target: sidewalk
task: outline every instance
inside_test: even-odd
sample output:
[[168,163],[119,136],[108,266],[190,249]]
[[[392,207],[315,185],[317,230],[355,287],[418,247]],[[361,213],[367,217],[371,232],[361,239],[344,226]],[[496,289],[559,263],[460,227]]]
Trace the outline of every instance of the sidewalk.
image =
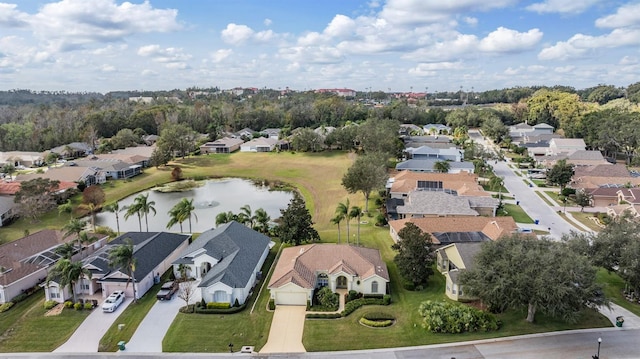
[[604,315],[615,325],[617,317],[622,316],[624,320],[623,326],[619,329],[636,329],[640,328],[640,317],[639,317],[626,309],[618,305],[611,303],[610,308],[602,307],[598,308],[599,312]]

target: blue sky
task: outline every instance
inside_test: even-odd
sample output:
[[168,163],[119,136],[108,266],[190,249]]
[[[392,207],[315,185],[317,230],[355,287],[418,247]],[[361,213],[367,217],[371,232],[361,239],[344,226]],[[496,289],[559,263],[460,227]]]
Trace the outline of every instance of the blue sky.
[[86,91],[185,89],[192,86],[229,88],[242,87],[307,89],[340,88],[425,92],[471,90],[479,91],[517,86],[546,85],[569,85],[579,89],[604,84],[624,86],[640,81],[640,1],[578,0],[371,0],[327,0],[319,1],[287,0],[220,0],[198,1],[156,0],[123,2],[118,0],[0,0],[0,90],[16,89]]

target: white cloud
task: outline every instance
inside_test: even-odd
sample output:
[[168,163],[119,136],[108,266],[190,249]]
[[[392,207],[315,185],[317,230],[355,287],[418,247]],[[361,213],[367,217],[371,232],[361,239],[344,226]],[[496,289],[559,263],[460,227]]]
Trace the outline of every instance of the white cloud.
[[215,63],[219,63],[226,59],[227,58],[233,53],[233,49],[219,49],[210,56],[213,62]]
[[473,11],[483,11],[510,6],[518,1],[513,0],[487,0],[483,1],[471,0],[457,0],[453,1],[437,0],[388,0],[380,14],[381,17],[395,24],[422,24],[442,21],[457,14]]
[[36,36],[48,42],[54,48],[60,50],[69,50],[78,49],[90,43],[112,42],[121,41],[128,36],[138,33],[167,32],[179,29],[181,26],[176,22],[177,10],[171,9],[155,9],[147,2],[136,4],[125,2],[119,5],[113,0],[60,0],[62,1],[47,4],[41,7],[38,13],[29,17],[29,22]]
[[158,44],[150,45],[143,46],[138,49],[138,55],[151,58],[155,62],[164,64],[166,68],[175,69],[184,69],[188,67],[186,61],[190,60],[192,56],[183,52],[183,49],[170,47],[168,48],[161,48]]
[[569,13],[573,14],[582,13],[594,5],[602,1],[603,0],[546,0],[542,2],[532,4],[526,7],[527,10],[539,13]]
[[639,63],[639,59],[637,57],[631,56],[624,56],[619,62],[620,65],[634,65]]
[[324,34],[333,38],[337,37],[341,38],[345,37],[349,37],[355,32],[356,28],[356,22],[352,19],[346,16],[342,15],[336,15],[324,30]]
[[576,68],[575,66],[569,65],[568,66],[556,67],[554,69],[555,72],[560,73],[568,73],[573,72]]
[[148,69],[146,69],[141,72],[141,75],[146,77],[150,76],[153,77],[159,75],[159,73],[155,71]]
[[236,45],[244,43],[248,40],[253,36],[254,32],[251,28],[245,25],[238,25],[234,23],[230,23],[221,33],[222,40],[230,44]]
[[628,4],[624,5],[617,9],[616,13],[614,14],[603,17],[596,20],[595,25],[602,28],[614,28],[632,26],[640,26],[640,2],[635,4]]
[[589,52],[602,48],[613,48],[625,46],[636,46],[640,44],[640,29],[621,28],[613,30],[611,33],[600,36],[592,36],[581,34],[577,34],[573,36],[565,42],[559,42],[552,46],[545,48],[538,54],[538,58],[542,60],[566,60],[571,58],[582,57]]
[[23,27],[28,25],[28,14],[16,10],[17,8],[17,4],[0,3],[0,26],[13,27]]
[[408,70],[408,74],[415,76],[433,76],[437,74],[441,71],[457,70],[463,68],[463,64],[459,61],[460,62],[450,62],[428,63],[420,63],[415,67]]
[[543,35],[539,29],[532,29],[524,33],[502,27],[499,27],[498,29],[492,32],[486,37],[481,40],[479,44],[479,50],[487,52],[495,52],[502,53],[529,50],[541,40]]
[[474,17],[464,17],[463,20],[466,24],[472,26],[476,26],[478,22],[478,19]]
[[263,22],[264,25],[267,26],[271,26],[272,24],[272,20],[268,18],[266,18]]
[[115,66],[106,64],[104,64],[100,69],[100,71],[105,72],[112,72],[116,71],[116,70]]
[[294,62],[314,64],[332,64],[339,63],[344,61],[344,54],[338,49],[334,47],[326,47],[324,46],[308,47],[297,46],[293,47],[283,48],[279,50],[279,57]]

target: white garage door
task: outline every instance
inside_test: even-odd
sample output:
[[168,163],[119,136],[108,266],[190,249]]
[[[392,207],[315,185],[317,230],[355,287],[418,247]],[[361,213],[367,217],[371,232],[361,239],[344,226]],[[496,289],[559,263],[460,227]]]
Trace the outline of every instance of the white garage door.
[[278,305],[305,305],[306,307],[307,301],[307,294],[302,292],[277,292],[275,302]]

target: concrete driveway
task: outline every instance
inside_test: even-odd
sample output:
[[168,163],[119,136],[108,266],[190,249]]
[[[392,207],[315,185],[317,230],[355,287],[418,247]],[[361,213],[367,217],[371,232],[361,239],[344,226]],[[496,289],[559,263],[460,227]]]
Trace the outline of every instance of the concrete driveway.
[[132,298],[125,298],[124,303],[120,305],[116,311],[112,313],[106,313],[101,310],[100,306],[94,309],[92,313],[86,318],[72,335],[65,343],[53,351],[58,353],[89,352],[97,352],[100,340],[111,326],[132,301]]
[[277,306],[274,315],[270,329],[268,340],[260,352],[260,354],[271,353],[302,353],[306,351],[302,343],[302,339],[306,310],[306,306]]
[[[125,344],[126,352],[133,352],[158,353],[162,352],[162,341],[168,329],[177,315],[180,308],[186,305],[186,302],[178,296],[180,291],[176,292],[171,300],[157,301],[147,314],[139,326],[129,342]],[[198,287],[199,281],[189,281],[191,282],[180,283],[181,286],[192,285],[193,295],[189,302],[192,304],[201,300],[201,293]]]

